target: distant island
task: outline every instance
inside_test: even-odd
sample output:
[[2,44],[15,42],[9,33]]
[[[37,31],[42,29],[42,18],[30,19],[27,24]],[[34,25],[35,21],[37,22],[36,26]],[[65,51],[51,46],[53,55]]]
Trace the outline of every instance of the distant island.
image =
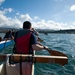
[[45,33],[43,34],[52,33],[58,33],[71,34],[75,34],[75,29],[71,29],[61,30],[54,30],[44,29],[42,30],[40,29],[36,30],[40,33]]
[[[69,29],[61,30],[57,30],[45,29],[35,29],[40,33],[45,33],[43,34],[54,33],[58,33],[71,34],[75,34],[75,29]],[[12,28],[4,28],[0,27],[0,33],[4,33],[8,30],[11,30],[16,31],[20,29]]]

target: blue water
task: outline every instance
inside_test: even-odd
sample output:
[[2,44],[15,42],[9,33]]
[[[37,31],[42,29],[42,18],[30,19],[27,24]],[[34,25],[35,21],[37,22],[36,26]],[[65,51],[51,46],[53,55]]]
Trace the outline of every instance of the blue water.
[[[35,66],[35,75],[75,75],[75,34],[49,34],[47,35],[42,34],[38,35],[41,36],[39,37],[45,41],[41,43],[41,44],[45,45],[54,50],[60,51],[61,52],[67,55],[68,57],[68,64],[67,64],[63,66],[62,66],[58,64],[51,64],[49,63],[45,64],[39,63],[41,64],[36,63]],[[12,51],[13,45],[10,46],[5,49],[1,51],[0,52],[1,53],[3,54],[12,53]],[[40,51],[36,52],[37,55],[49,55],[49,53],[45,50]],[[5,34],[0,34],[0,36],[4,35]]]

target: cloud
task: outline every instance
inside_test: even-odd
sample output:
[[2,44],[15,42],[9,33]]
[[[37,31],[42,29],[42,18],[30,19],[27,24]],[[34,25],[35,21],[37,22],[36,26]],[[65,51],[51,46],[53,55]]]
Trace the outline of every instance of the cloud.
[[39,19],[41,19],[37,16],[34,17],[35,20]]
[[0,27],[4,27],[15,28],[21,28],[22,26],[22,22],[18,19],[14,18],[10,18],[9,16],[9,18],[4,15],[0,14]]
[[0,6],[4,1],[6,0],[0,0]]
[[14,11],[12,8],[7,8],[5,9],[1,11],[0,10],[0,14],[3,14],[1,15],[8,13],[10,13]]
[[20,16],[20,20],[23,21],[29,20],[28,21],[32,20],[32,18],[28,15],[30,14],[21,14]]
[[45,29],[46,27],[46,23],[44,19],[38,22],[32,22],[32,26],[35,28],[41,29]]
[[[73,22],[69,24],[65,23],[64,25],[64,23],[60,23],[55,21],[50,20],[46,21],[45,19],[41,19],[38,17],[40,16],[35,16],[32,18],[28,13],[26,14],[20,14],[20,12],[14,12],[16,13],[16,17],[15,15],[12,19],[12,17],[8,17],[6,16],[7,14],[6,13],[10,14],[8,13],[11,13],[12,15],[14,10],[11,8],[7,8],[3,10],[0,10],[0,27],[4,27],[17,28],[22,28],[22,26],[23,22],[27,20],[31,22],[33,27],[37,29],[71,29],[69,28],[74,29],[75,27],[75,22]],[[39,18],[40,20],[38,21]]]
[[[24,21],[29,20],[32,24],[33,27],[37,29],[70,29],[70,28],[74,29],[75,27],[75,22],[69,24],[65,23],[67,24],[57,22],[50,20],[46,21],[43,19],[39,20],[41,21],[36,21],[35,23],[35,18],[32,19],[29,14],[18,14],[20,15],[13,17],[15,18],[8,17],[3,13],[2,12],[4,11],[0,11],[1,12],[0,15],[0,27],[4,27],[17,28],[22,28],[22,25]],[[8,13],[10,13],[9,11]],[[35,17],[36,17],[36,16],[35,15]]]
[[14,10],[12,8],[9,8],[4,10],[6,12],[10,12],[10,13]]
[[10,8],[6,9],[2,10],[4,11],[0,11],[0,27],[4,27],[17,28],[17,27],[20,28],[22,27],[22,23],[19,19],[14,17],[15,18],[8,17],[7,18],[6,13],[11,13],[13,10]]
[[19,11],[18,13],[17,11],[16,15],[20,15]]
[[[22,28],[22,26],[23,22],[27,20],[31,22],[33,27],[37,29],[74,29],[75,27],[75,22],[69,23],[70,24],[66,23],[63,23],[55,22],[58,21],[61,19],[62,12],[61,11],[58,15],[58,13],[53,16],[54,20],[55,18],[56,20],[57,21],[49,20],[47,20],[39,18],[39,16],[36,16],[38,15],[32,17],[27,13],[23,14],[18,11],[17,12],[15,11],[11,8],[5,8],[4,10],[3,6],[1,11],[0,9],[0,27],[4,27],[17,28]],[[74,11],[75,9],[75,5],[72,5],[70,8],[71,11]],[[0,0],[0,6],[4,1],[6,0]],[[15,14],[13,13],[17,14],[12,17],[11,18],[11,14]],[[11,13],[9,17],[8,18],[7,14]],[[62,0],[54,0],[57,1],[64,1]]]
[[22,23],[27,20],[30,21],[33,19],[28,15],[30,14],[23,14],[17,13],[18,16],[14,16],[13,18],[9,17],[6,16],[6,13],[14,13],[11,11],[15,11],[11,8],[6,9],[2,10],[0,12],[0,27],[4,27],[17,28],[22,28]]
[[[56,22],[51,20],[47,21],[45,21],[44,19],[40,21],[35,23],[36,22],[32,22],[33,27],[39,29],[64,29],[64,27],[66,24]],[[68,27],[67,25],[66,27]]]
[[73,5],[70,7],[70,11],[75,11],[75,5]]

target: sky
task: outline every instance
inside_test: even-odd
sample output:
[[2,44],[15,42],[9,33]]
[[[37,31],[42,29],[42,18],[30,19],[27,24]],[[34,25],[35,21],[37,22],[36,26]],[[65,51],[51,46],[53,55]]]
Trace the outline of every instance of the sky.
[[25,21],[30,21],[32,24],[33,28],[38,29],[56,29],[54,30],[61,29],[75,29],[75,0],[0,0],[0,27],[18,28],[22,28],[24,20]]

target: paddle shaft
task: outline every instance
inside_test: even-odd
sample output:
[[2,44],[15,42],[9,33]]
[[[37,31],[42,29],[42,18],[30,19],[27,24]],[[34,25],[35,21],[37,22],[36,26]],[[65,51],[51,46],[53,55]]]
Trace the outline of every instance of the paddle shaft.
[[44,41],[39,37],[37,35],[38,40],[37,38],[37,41],[42,42]]

